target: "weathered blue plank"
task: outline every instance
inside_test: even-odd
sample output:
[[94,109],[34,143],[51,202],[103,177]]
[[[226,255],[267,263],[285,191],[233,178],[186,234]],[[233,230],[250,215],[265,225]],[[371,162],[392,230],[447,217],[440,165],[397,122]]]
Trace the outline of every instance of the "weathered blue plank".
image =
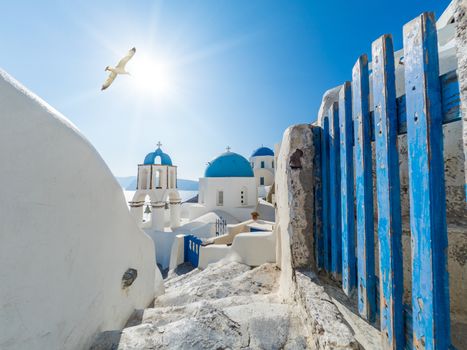
[[325,270],[329,272],[331,267],[330,254],[331,245],[330,228],[330,214],[329,189],[330,191],[329,182],[329,133],[329,120],[328,116],[324,116],[322,122],[323,122],[321,139],[322,143],[321,150],[322,158],[321,156],[322,166],[322,222],[323,244],[323,254]]
[[404,345],[403,312],[402,298],[403,292],[402,248],[401,237],[402,233],[401,218],[398,143],[395,76],[394,55],[392,39],[391,35],[384,35],[372,43],[372,78],[374,117],[373,123],[374,127],[375,143],[377,186],[379,254],[380,326],[384,349],[403,349]]
[[[461,120],[460,99],[460,90],[457,73],[455,70],[444,74],[439,77],[441,86],[442,112],[442,123],[447,124]],[[405,94],[396,98],[396,105],[398,124],[398,134],[407,134],[407,126],[406,122],[407,118],[406,113],[406,96]],[[375,139],[372,127],[371,140],[375,141]],[[371,121],[373,118],[374,111],[370,109]]]
[[354,223],[355,210],[354,203],[354,183],[353,160],[353,132],[351,82],[345,82],[342,87],[339,93],[339,119],[340,145],[341,201],[341,226],[342,248],[342,288],[348,296],[356,286],[355,234]]
[[342,265],[342,249],[341,226],[341,217],[340,213],[341,209],[340,198],[340,191],[341,187],[340,176],[340,141],[339,120],[338,103],[336,102],[329,107],[330,129],[330,153],[329,157],[330,161],[330,201],[331,255],[331,271],[334,278],[335,279],[340,281]]
[[374,253],[373,200],[372,166],[371,135],[369,105],[369,83],[368,60],[366,55],[362,55],[353,67],[352,76],[352,105],[354,124],[355,157],[356,195],[357,231],[358,267],[357,271],[358,275],[358,305],[360,315],[371,322],[375,320],[376,301],[375,300],[375,280],[374,272],[375,268]]
[[[439,77],[441,87],[442,109],[442,121],[444,125],[461,119],[460,104],[460,94],[458,78],[456,71],[451,71]],[[403,95],[397,98],[398,129],[398,134],[405,134],[407,130],[406,95]]]
[[412,238],[412,282],[413,346],[418,349],[447,349],[450,344],[450,322],[449,291],[447,265],[447,239],[443,150],[442,116],[436,24],[433,13],[424,13],[404,26],[405,85],[406,95],[408,156],[410,207],[410,222]]
[[324,256],[323,252],[324,246],[323,238],[322,211],[322,169],[321,154],[322,156],[321,147],[321,140],[322,128],[317,126],[312,128],[314,151],[313,165],[314,181],[313,188],[314,198],[313,227],[314,237],[315,259],[316,267],[319,271],[324,268]]

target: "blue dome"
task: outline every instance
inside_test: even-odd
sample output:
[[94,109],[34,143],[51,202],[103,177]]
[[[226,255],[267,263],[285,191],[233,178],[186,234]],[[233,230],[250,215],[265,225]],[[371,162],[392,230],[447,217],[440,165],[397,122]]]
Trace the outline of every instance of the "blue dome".
[[266,147],[261,147],[254,151],[251,157],[262,156],[274,156],[274,153],[270,148]]
[[[159,147],[154,152],[147,154],[144,160],[144,164],[147,165],[151,164],[164,165],[172,166],[172,161],[169,155],[163,152]],[[157,159],[158,163],[154,163]],[[161,158],[156,158],[159,156]]]
[[205,177],[254,177],[254,174],[250,164],[244,157],[236,153],[232,152],[225,152],[210,162],[209,162],[207,167],[205,171]]

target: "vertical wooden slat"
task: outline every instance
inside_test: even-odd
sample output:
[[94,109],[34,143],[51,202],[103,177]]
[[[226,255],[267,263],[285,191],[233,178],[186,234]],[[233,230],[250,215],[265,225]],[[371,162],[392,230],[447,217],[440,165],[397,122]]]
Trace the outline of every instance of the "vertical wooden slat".
[[353,68],[352,75],[352,105],[354,124],[356,193],[357,233],[358,265],[358,305],[360,315],[371,322],[373,322],[375,318],[376,303],[375,298],[375,280],[374,276],[375,264],[374,258],[373,195],[372,172],[371,131],[370,127],[369,104],[369,83],[368,60],[366,55],[362,55],[358,60]]
[[329,186],[329,120],[328,116],[324,116],[323,120],[321,140],[322,144],[321,150],[322,154],[321,160],[322,162],[322,222],[323,244],[323,254],[325,270],[329,272],[331,263],[330,258],[330,219]]
[[401,234],[402,236],[400,194],[399,163],[397,141],[397,133],[398,125],[397,121],[395,77],[394,55],[392,39],[391,35],[384,35],[372,44],[372,74],[374,118],[374,128],[376,156],[377,193],[378,215],[379,258],[380,302],[380,324],[382,335],[382,345],[387,349],[402,349],[404,345],[403,308],[402,302],[403,284]]
[[340,191],[341,187],[340,178],[340,143],[339,120],[338,103],[334,102],[329,108],[330,128],[330,178],[330,217],[331,239],[331,269],[334,279],[339,280],[341,279],[342,259],[341,218],[340,213],[341,209],[340,198]]
[[410,223],[412,238],[412,303],[413,325],[413,344],[416,349],[447,349],[450,343],[450,322],[449,291],[447,265],[447,240],[443,151],[443,138],[436,24],[433,13],[424,13],[404,26],[405,87],[406,93],[408,156],[410,209]]
[[351,95],[351,82],[345,82],[342,87],[339,93],[339,120],[340,142],[340,159],[341,193],[341,226],[342,248],[342,288],[348,296],[356,286],[355,238],[354,221],[354,183],[353,160],[353,129]]
[[321,142],[322,127],[312,127],[314,150],[313,168],[314,176],[314,186],[313,190],[314,196],[314,216],[313,221],[314,229],[315,255],[316,267],[319,271],[324,268],[324,256],[323,252],[324,246],[323,238],[322,211],[322,163],[321,158],[322,154],[321,149]]

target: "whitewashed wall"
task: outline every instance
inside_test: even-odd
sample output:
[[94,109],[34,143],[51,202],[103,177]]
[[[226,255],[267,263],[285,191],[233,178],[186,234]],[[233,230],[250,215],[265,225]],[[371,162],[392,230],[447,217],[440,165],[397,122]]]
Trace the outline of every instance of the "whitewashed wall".
[[253,168],[261,168],[261,161],[264,161],[266,170],[267,169],[272,169],[275,167],[275,163],[273,167],[274,157],[275,156],[257,156],[253,157],[250,157],[250,163],[253,163]]
[[254,174],[256,181],[257,186],[260,186],[260,178],[263,177],[264,179],[264,185],[267,186],[271,186],[274,182],[274,173],[273,169],[257,168],[254,169]]
[[[258,192],[257,191],[256,181],[254,177],[220,177],[218,178],[199,178],[199,204],[190,206],[189,209],[189,216],[190,220],[194,219],[211,211],[223,211],[229,214],[239,221],[249,220],[251,212],[256,209]],[[223,198],[223,206],[217,206],[217,192],[221,190],[224,191]],[[241,205],[241,192],[242,188],[247,190],[245,205]]]
[[[92,146],[67,119],[1,71],[0,82],[0,181],[2,185],[0,205],[0,344],[1,350],[26,349],[87,349],[94,336],[101,331],[122,328],[134,309],[146,307],[154,297],[156,286],[159,291],[163,282],[155,265],[154,248],[151,239],[140,230],[130,215],[121,189],[103,160]],[[122,289],[122,276],[128,268],[135,268],[139,275],[130,287]]]
[[[208,207],[213,208],[218,207],[218,209],[239,207],[241,206],[240,190],[245,187],[247,190],[247,198],[246,205],[256,205],[257,199],[257,191],[255,179],[254,177],[229,177],[225,178],[199,178],[200,187],[200,191],[202,190],[204,194],[203,197],[204,203],[201,203]],[[224,191],[224,202],[223,206],[217,206],[217,191],[220,190]]]

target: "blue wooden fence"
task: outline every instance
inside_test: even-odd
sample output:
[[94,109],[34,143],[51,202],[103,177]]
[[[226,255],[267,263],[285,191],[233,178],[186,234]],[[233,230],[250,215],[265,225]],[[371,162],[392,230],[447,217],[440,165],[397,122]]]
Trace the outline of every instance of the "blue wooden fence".
[[184,238],[184,260],[185,262],[189,262],[194,267],[198,267],[199,261],[199,251],[202,241],[197,237],[193,235],[186,235]]
[[[348,296],[357,288],[359,314],[371,323],[379,316],[383,348],[447,349],[450,345],[450,318],[447,264],[447,241],[442,124],[460,120],[459,87],[456,71],[439,76],[438,48],[436,25],[433,13],[424,13],[404,26],[404,53],[405,95],[396,98],[394,50],[391,35],[383,35],[372,44],[371,73],[366,54],[359,57],[352,71],[352,81],[342,84],[338,97],[320,117],[319,128],[314,130],[314,146],[317,150],[314,161],[316,182],[313,191],[315,198],[314,240],[317,267],[342,283],[343,290]],[[410,209],[410,226],[412,241],[412,305],[403,305],[402,239],[398,136],[407,132]],[[375,273],[375,248],[374,193],[376,193],[379,264],[379,279]],[[373,183],[372,143],[375,149],[376,187]]]

